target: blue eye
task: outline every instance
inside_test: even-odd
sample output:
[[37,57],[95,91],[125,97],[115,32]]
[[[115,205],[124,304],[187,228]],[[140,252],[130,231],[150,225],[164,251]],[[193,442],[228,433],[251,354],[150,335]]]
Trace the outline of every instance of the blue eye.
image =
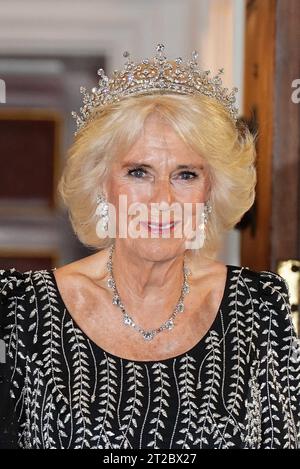
[[140,176],[142,172],[144,174],[147,172],[141,168],[133,168],[135,169],[130,169],[127,174],[134,177],[142,179],[141,178],[144,176]]
[[[141,167],[137,167],[135,168],[129,169],[127,173],[130,176],[140,179],[144,178],[144,177],[147,173],[147,171]],[[181,171],[183,172],[179,173],[179,178],[185,180],[189,180],[198,178],[198,174],[196,172],[192,171]]]
[[189,177],[185,178],[181,178],[185,180],[194,179],[198,177],[198,174],[192,171],[184,171],[179,174],[181,175],[189,175]]

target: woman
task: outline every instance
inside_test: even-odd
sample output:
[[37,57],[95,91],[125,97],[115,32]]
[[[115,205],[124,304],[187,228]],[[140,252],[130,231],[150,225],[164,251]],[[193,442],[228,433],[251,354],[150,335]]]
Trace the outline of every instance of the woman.
[[[187,67],[181,60],[167,61],[160,44],[154,60],[136,64],[128,59],[125,70],[108,82],[101,70],[100,87],[85,95],[81,118],[77,116],[78,134],[69,154],[59,191],[68,209],[74,230],[81,242],[97,251],[92,255],[53,270],[19,272],[13,268],[0,271],[2,333],[7,347],[7,362],[3,367],[3,381],[1,388],[2,446],[28,448],[149,448],[299,448],[299,350],[291,321],[287,284],[283,278],[270,271],[255,272],[246,267],[227,265],[215,260],[222,234],[233,227],[253,203],[256,179],[254,139],[248,130],[237,125],[232,99],[227,98],[219,79],[196,71],[196,55]],[[179,210],[170,211],[173,204],[180,208],[192,205],[193,210],[185,220]],[[197,203],[204,207],[200,224],[196,214]],[[120,195],[125,198],[129,211],[121,204]],[[134,207],[144,208],[137,219]]]

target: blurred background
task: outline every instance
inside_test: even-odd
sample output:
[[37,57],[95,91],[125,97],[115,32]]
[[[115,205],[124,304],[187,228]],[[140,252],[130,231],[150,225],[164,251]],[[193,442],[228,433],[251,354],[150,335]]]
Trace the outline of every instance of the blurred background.
[[107,75],[124,66],[123,52],[127,50],[137,59],[154,56],[156,43],[165,43],[167,58],[189,57],[193,49],[198,50],[200,67],[215,72],[224,67],[223,83],[230,88],[237,85],[240,116],[259,136],[257,144],[258,158],[257,164],[258,176],[256,203],[225,239],[219,257],[225,264],[244,265],[257,270],[276,270],[289,279],[293,294],[294,313],[298,312],[300,257],[300,108],[297,89],[300,85],[300,0],[50,0],[0,0],[0,268],[14,267],[21,271],[56,267],[93,253],[78,242],[72,231],[67,215],[58,198],[56,188],[64,163],[66,150],[72,141],[75,124],[70,112],[81,106],[80,84],[90,88],[97,84],[97,69],[103,67]]

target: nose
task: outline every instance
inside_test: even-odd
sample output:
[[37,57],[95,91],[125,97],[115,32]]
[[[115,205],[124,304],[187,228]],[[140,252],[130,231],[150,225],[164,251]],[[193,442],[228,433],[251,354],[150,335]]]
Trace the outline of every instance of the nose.
[[163,204],[171,205],[174,200],[173,192],[172,189],[171,184],[168,178],[159,178],[155,183],[152,193],[151,200],[152,203]]

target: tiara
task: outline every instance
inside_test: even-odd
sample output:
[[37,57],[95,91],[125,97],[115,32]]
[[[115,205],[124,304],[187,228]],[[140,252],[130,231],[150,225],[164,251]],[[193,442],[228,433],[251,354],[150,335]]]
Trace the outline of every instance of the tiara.
[[201,71],[197,66],[198,51],[192,51],[191,60],[184,62],[180,56],[174,60],[168,60],[164,53],[165,48],[164,44],[157,44],[155,56],[151,59],[147,58],[137,63],[132,60],[129,52],[125,51],[122,56],[126,58],[124,70],[114,70],[112,79],[106,76],[102,67],[97,72],[100,77],[97,87],[92,88],[91,92],[87,91],[85,87],[80,86],[80,92],[83,96],[83,104],[78,115],[74,110],[71,114],[75,118],[77,127],[76,135],[81,128],[101,111],[107,104],[118,101],[126,97],[157,93],[174,93],[194,95],[198,93],[215,98],[225,107],[235,122],[237,121],[238,109],[234,104],[236,100],[235,93],[239,90],[236,86],[231,90],[223,87],[221,77],[225,70],[220,68],[215,76],[210,76],[210,70]]

